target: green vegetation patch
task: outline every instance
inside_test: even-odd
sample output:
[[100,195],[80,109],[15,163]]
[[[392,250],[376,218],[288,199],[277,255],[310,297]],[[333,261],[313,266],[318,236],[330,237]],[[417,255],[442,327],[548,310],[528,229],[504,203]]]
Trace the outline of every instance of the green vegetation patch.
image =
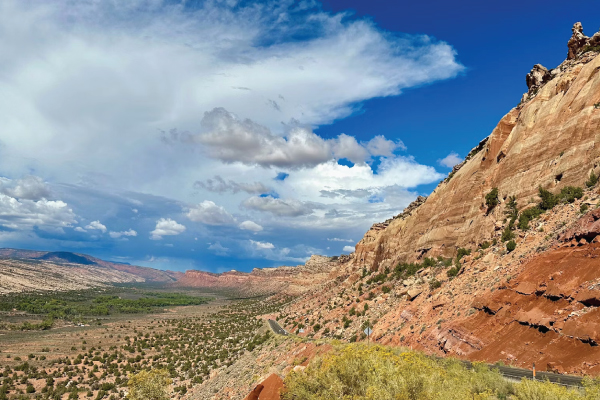
[[105,316],[115,314],[129,314],[148,313],[162,307],[197,305],[205,304],[212,299],[205,297],[199,297],[181,293],[125,291],[121,289],[111,289],[107,291],[88,290],[61,292],[15,294],[0,296],[0,311],[10,311],[14,309],[32,314],[46,315],[51,319],[68,319],[83,316]]
[[585,380],[583,390],[567,388],[547,382],[524,380],[516,384],[506,381],[498,371],[481,364],[475,363],[472,370],[467,369],[461,362],[453,359],[435,359],[419,353],[376,345],[356,344],[337,346],[331,353],[321,358],[315,358],[305,370],[289,373],[285,380],[286,387],[281,399],[324,400],[336,399],[351,400],[376,400],[387,399],[410,400],[463,400],[467,399],[490,400],[511,398],[517,400],[580,400],[600,399],[600,380]]

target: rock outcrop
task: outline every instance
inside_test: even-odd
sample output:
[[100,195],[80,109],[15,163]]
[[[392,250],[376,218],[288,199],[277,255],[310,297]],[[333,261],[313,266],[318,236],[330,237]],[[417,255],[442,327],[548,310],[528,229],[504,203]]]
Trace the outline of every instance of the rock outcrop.
[[[593,50],[598,46],[600,46],[600,32],[594,34],[591,38],[584,35],[583,31],[583,27],[581,23],[577,21],[574,25],[572,29],[572,36],[568,43],[568,52],[567,59],[571,60],[575,59],[583,53],[587,51]],[[595,51],[599,51],[596,48]]]
[[386,225],[375,225],[357,245],[353,263],[356,268],[364,266],[381,270],[386,267],[392,267],[400,261],[413,261],[425,256],[452,256],[458,247],[473,247],[491,238],[496,224],[504,219],[500,206],[487,215],[484,196],[497,186],[502,204],[510,195],[516,196],[520,208],[524,207],[537,192],[539,186],[555,191],[567,185],[582,186],[592,169],[600,165],[600,112],[594,106],[600,99],[600,59],[597,52],[589,51],[576,59],[569,59],[549,73],[544,67],[536,66],[528,78],[530,88],[536,88],[536,95],[513,109],[503,117],[479,152],[475,154],[441,183],[425,201],[406,218],[393,219]]

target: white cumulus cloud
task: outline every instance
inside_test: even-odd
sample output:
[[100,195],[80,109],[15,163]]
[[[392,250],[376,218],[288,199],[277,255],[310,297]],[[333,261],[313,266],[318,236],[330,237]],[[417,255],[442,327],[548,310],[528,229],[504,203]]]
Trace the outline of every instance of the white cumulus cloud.
[[355,251],[355,247],[353,246],[344,246],[343,251],[344,252],[346,252],[351,253]]
[[255,232],[259,232],[263,230],[262,226],[252,221],[248,220],[243,222],[239,225],[240,229]]
[[24,199],[18,199],[4,194],[0,194],[0,226],[10,229],[19,230],[29,230],[35,227],[60,229],[64,227],[69,227],[76,222],[75,215],[66,202],[60,201],[52,201],[44,199],[36,201]]
[[118,232],[114,231],[109,232],[110,237],[113,238],[117,239],[122,237],[125,236],[133,237],[137,236],[137,232],[135,230],[131,229],[130,229],[126,231],[122,231]]
[[250,240],[251,244],[257,248],[257,249],[264,250],[270,250],[275,248],[275,247],[272,243],[268,242],[263,242]]
[[107,227],[104,225],[98,220],[96,220],[85,226],[85,229],[90,230],[98,230],[104,233],[107,231]]
[[457,153],[453,152],[449,153],[445,158],[437,160],[439,164],[448,168],[451,168],[463,161],[463,157],[462,159]]
[[225,225],[234,223],[236,219],[221,206],[216,205],[214,202],[206,200],[189,210],[187,216],[191,221],[203,223],[209,225]]
[[182,233],[186,230],[186,227],[169,218],[161,218],[156,222],[156,226],[154,230],[150,232],[150,239],[155,240],[161,240],[165,236],[173,236],[178,235]]

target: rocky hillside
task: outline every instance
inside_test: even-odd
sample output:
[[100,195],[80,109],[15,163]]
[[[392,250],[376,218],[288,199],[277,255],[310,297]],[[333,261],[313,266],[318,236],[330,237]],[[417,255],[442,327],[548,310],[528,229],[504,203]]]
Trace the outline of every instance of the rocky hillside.
[[540,368],[563,372],[600,374],[600,332],[596,316],[600,302],[600,212],[595,209],[600,201],[595,175],[600,172],[600,32],[588,38],[578,22],[568,45],[568,58],[552,71],[536,64],[526,78],[528,89],[518,105],[504,116],[488,138],[484,139],[427,198],[419,198],[400,215],[373,226],[359,243],[354,254],[329,274],[331,279],[306,292],[279,316],[279,321],[288,329],[313,337],[334,337],[360,341],[366,324],[374,325],[373,338],[382,343],[407,345],[440,355],[450,355],[477,360],[498,361],[528,367],[535,361]]
[[376,224],[357,245],[353,263],[357,268],[366,265],[370,268],[393,267],[398,261],[412,261],[428,256],[452,256],[458,247],[473,247],[493,237],[496,227],[503,221],[502,207],[497,207],[490,212],[485,205],[485,195],[495,187],[499,190],[501,203],[505,202],[508,196],[516,196],[520,208],[525,207],[541,186],[552,191],[571,185],[582,185],[592,169],[598,166],[600,158],[600,60],[597,56],[600,45],[600,32],[589,38],[582,34],[581,23],[573,26],[573,37],[569,42],[569,57],[553,71],[536,64],[526,79],[529,89],[518,106],[509,111],[501,120],[488,138],[473,150],[465,162],[460,165],[417,207],[383,224]]
[[182,276],[182,273],[170,271],[163,271],[150,268],[105,261],[88,255],[65,252],[54,252],[36,251],[2,248],[0,252],[0,294],[34,290],[76,290],[99,286],[109,283],[134,283],[149,282],[172,283]]

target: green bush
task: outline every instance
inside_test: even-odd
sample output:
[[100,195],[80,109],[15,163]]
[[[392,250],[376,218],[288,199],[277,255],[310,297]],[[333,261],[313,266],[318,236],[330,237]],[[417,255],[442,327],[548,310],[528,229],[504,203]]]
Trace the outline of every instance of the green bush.
[[391,287],[389,286],[382,286],[382,292],[386,294],[390,292],[391,291]]
[[434,290],[440,287],[441,287],[442,283],[443,282],[441,282],[435,278],[434,278],[429,281],[429,286],[431,290]]
[[502,242],[505,242],[514,239],[515,236],[514,233],[511,228],[510,225],[507,225],[503,230],[501,238]]
[[540,186],[538,189],[539,193],[539,197],[541,198],[541,201],[539,205],[539,208],[544,211],[552,209],[552,208],[558,204],[558,198],[548,190],[544,189]]
[[486,205],[488,208],[488,210],[490,210],[499,204],[498,195],[498,189],[499,188],[495,187],[485,196]]
[[471,253],[471,250],[464,248],[459,248],[457,251],[456,261],[459,263],[463,256],[472,254]]
[[588,205],[584,203],[585,204],[581,204],[580,209],[580,213],[584,214],[583,213],[587,212],[587,211],[589,207]]
[[154,369],[156,370],[146,371],[144,370],[132,376],[128,382],[129,390],[129,399],[134,400],[166,400],[170,398],[168,394],[168,387],[171,385],[172,381],[169,374],[166,370]]
[[447,276],[451,278],[457,276],[460,271],[461,267],[459,266],[455,266],[446,271],[447,275]]
[[418,353],[409,352],[376,345],[352,344],[339,347],[322,358],[315,358],[305,370],[289,373],[285,380],[285,389],[281,396],[283,400],[301,399],[306,400],[346,399],[351,400],[378,400],[387,399],[410,400],[452,400],[505,398],[512,393],[512,385],[506,382],[497,371],[493,371],[484,366],[479,366],[472,371],[467,370],[460,362],[451,359],[437,360]]
[[579,187],[568,186],[563,188],[562,188],[560,193],[558,196],[559,201],[565,202],[572,203],[577,199],[579,199],[583,197],[583,189]]
[[598,181],[598,177],[595,173],[593,169],[590,174],[589,178],[585,183],[588,188],[590,188],[596,185]]
[[537,206],[522,211],[519,217],[518,228],[522,230],[529,230],[529,222],[534,219],[538,218],[544,211],[544,210]]
[[512,240],[506,244],[507,251],[510,252],[514,251],[516,248],[516,242],[513,240]]

